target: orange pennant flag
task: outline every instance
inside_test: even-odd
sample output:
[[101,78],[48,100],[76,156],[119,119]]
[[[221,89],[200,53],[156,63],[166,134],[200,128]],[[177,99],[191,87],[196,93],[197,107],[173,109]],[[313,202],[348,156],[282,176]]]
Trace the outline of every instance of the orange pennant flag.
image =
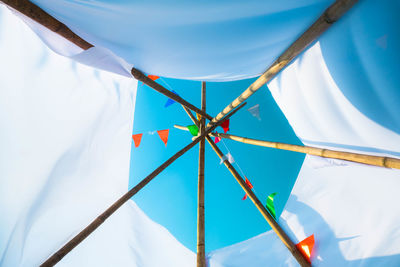
[[160,78],[159,76],[153,75],[148,75],[148,79],[149,78],[154,81]]
[[[254,188],[253,187],[253,186],[247,178],[246,176],[245,178],[245,182],[250,189]],[[246,200],[247,198],[247,194],[245,194],[243,198],[242,199],[242,200]]]
[[135,141],[135,147],[138,147],[140,144],[140,142],[142,139],[143,134],[133,134],[132,137],[134,143]]
[[167,130],[161,130],[157,131],[158,134],[163,142],[164,142],[165,146],[167,146],[169,131],[169,129],[165,129]]
[[311,254],[315,243],[314,236],[313,234],[297,244],[296,245],[296,246],[302,253],[305,256],[309,263],[311,263]]
[[135,144],[135,147],[138,147],[140,145],[141,139],[143,134],[134,134],[136,135],[132,135],[132,138]]

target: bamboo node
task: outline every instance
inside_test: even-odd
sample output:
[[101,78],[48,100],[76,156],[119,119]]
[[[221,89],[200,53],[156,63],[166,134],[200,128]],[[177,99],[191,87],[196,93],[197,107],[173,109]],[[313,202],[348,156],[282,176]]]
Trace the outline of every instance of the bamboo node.
[[326,23],[331,24],[332,24],[336,22],[336,19],[332,19],[329,14],[330,13],[326,12],[323,14],[323,19]]
[[384,167],[390,168],[387,164],[387,160],[388,158],[387,157],[383,157],[382,164]]

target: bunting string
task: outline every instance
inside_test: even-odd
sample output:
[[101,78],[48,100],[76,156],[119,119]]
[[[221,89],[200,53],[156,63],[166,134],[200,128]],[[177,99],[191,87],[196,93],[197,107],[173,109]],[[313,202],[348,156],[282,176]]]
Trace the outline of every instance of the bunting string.
[[[243,178],[244,176],[245,178],[245,175],[242,169],[237,161],[235,160],[234,162],[235,164],[238,168]],[[221,141],[219,142],[223,142],[222,143],[228,152],[228,154],[232,155],[231,151],[230,150],[224,141],[223,138],[219,140]]]
[[[255,192],[253,185],[250,181],[245,175],[242,169],[237,161],[233,157],[231,151],[226,144],[223,139],[224,138],[215,137],[215,144],[221,141],[227,152],[222,158],[220,164],[222,164],[224,160],[228,160],[231,164],[235,164],[239,171],[241,175],[245,178],[245,182],[248,187]],[[305,257],[306,257],[307,261],[311,263],[313,249],[315,242],[313,234],[305,239],[299,242],[296,246]],[[274,198],[278,193],[273,193],[268,195],[265,207],[266,207],[268,211],[273,217],[276,221],[276,212],[274,204]],[[165,129],[161,130],[149,131],[146,133],[153,136],[156,132],[166,147],[167,145],[169,134],[169,129]],[[260,104],[256,104],[248,109],[247,110],[251,115],[259,121],[261,121],[260,110]],[[158,80],[162,82],[170,91],[177,95],[178,95],[172,88],[166,80],[161,77],[154,75],[148,75],[149,78],[153,80]],[[133,134],[132,139],[135,145],[135,147],[139,147],[143,136],[143,132],[138,134]],[[199,128],[195,125],[188,125],[187,128],[192,136],[198,136],[199,132]],[[223,129],[224,133],[229,132],[230,123],[229,118],[220,125]],[[168,99],[164,106],[165,108],[175,103],[175,101],[169,98]],[[246,193],[242,198],[242,200],[247,200],[247,195]],[[198,117],[196,118],[199,120],[202,118]],[[333,165],[335,163],[330,163]]]

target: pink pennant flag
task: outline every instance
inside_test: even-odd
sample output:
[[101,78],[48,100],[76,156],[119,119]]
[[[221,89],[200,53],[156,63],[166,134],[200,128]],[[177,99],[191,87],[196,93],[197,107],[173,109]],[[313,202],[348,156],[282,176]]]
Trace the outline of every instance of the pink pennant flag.
[[[221,138],[217,136],[215,136],[215,141],[214,139],[215,144],[216,144],[221,141]],[[216,131],[216,133],[217,133],[217,132]]]

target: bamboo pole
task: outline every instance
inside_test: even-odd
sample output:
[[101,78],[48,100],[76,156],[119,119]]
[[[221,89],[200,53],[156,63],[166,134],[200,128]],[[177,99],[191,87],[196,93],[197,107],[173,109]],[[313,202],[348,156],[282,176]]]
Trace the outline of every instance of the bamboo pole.
[[[224,164],[228,169],[242,188],[246,193],[265,219],[272,229],[292,254],[301,266],[311,266],[311,264],[307,261],[303,255],[298,249],[290,238],[270,214],[263,205],[253,192],[247,185],[243,179],[240,175],[227,159],[224,159]],[[219,157],[222,160],[224,155],[221,151],[208,135],[206,138],[208,142]]]
[[166,89],[166,88],[154,81],[148,77],[138,69],[132,68],[131,73],[135,79],[141,81],[153,89],[166,96],[170,98],[184,106],[205,117],[211,121],[212,117],[200,109],[196,107],[179,96]]
[[295,145],[277,142],[273,142],[253,139],[234,135],[231,134],[214,133],[210,134],[210,135],[228,139],[248,144],[266,147],[292,151],[328,158],[338,159],[382,167],[400,169],[400,159],[388,157],[378,156],[363,154],[348,152],[339,151],[327,149],[323,149],[315,147]]
[[[400,159],[396,158],[364,154],[349,152],[340,151],[328,149],[323,149],[315,147],[309,146],[303,146],[284,143],[267,141],[248,138],[234,135],[230,134],[218,133],[211,133],[210,135],[232,140],[248,144],[278,149],[297,152],[327,158],[337,159],[381,167],[397,169],[400,169]],[[186,127],[178,125],[174,125],[175,128],[182,130],[189,131]]]
[[[223,160],[224,165],[225,165],[249,197],[276,234],[285,245],[295,258],[301,266],[312,266],[298,249],[293,242],[280,226],[269,213],[257,197],[253,192],[247,185],[243,179],[229,161],[228,159],[224,158],[224,154],[222,152],[215,143],[214,143],[209,135],[207,135],[206,139],[220,159]],[[192,120],[197,126],[198,122],[193,115],[190,110],[185,107],[183,107],[186,112]],[[175,126],[177,129],[187,130],[187,128],[182,126],[178,127]]]
[[189,131],[189,129],[185,126],[178,125],[174,125],[174,128],[181,129],[179,130]]
[[54,18],[38,6],[27,0],[0,0],[7,5],[28,17],[50,30],[60,35],[66,39],[84,50],[90,49],[93,45],[89,43],[77,35],[73,32],[64,24]]
[[[93,45],[89,43],[73,32],[64,24],[59,21],[55,18],[33,3],[27,0],[0,0],[7,5],[28,17],[51,31],[56,33],[84,50],[90,49]],[[152,80],[145,75],[140,71],[132,67],[131,73],[133,77],[147,85],[151,88],[171,99],[179,103],[204,116],[211,121],[212,117],[210,115],[203,113],[200,109],[196,107],[179,96],[171,92],[162,86]]]
[[[39,266],[44,267],[54,266],[56,264],[73,249],[78,245],[95,230],[109,217],[119,208],[139,191],[160,173],[165,169],[177,159],[189,150],[208,135],[214,129],[218,126],[218,124],[207,130],[195,140],[186,146],[166,161],[150,174],[139,183],[120,198],[79,233],[68,242],[61,248],[51,256],[42,264]],[[224,120],[229,118],[242,108],[246,103],[244,103],[225,117]]]
[[315,40],[354,5],[359,0],[337,0],[327,9],[324,12],[298,39],[287,48],[257,80],[253,83],[237,98],[226,107],[213,119],[209,123],[207,127],[220,120],[223,116],[246,100],[265,84],[271,80],[296,57],[310,45]]
[[[205,217],[204,194],[204,180],[205,158],[205,140],[206,139],[202,138],[199,144],[199,158],[198,181],[198,200],[197,223],[197,267],[206,267],[205,252]],[[206,86],[205,82],[202,82],[201,93],[201,105],[202,111],[206,112]],[[200,121],[200,125],[199,129],[200,135],[204,134],[205,130],[205,119],[203,116]]]

